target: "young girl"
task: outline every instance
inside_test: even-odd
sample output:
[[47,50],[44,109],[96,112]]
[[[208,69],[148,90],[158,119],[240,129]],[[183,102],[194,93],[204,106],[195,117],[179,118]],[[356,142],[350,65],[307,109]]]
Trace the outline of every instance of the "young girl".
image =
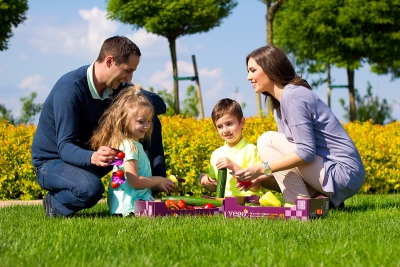
[[[148,139],[151,135],[152,127],[151,123],[154,111],[151,103],[145,96],[141,94],[141,89],[139,85],[134,85],[125,89],[111,105],[102,117],[98,128],[94,133],[90,141],[92,148],[96,149],[102,146],[108,146],[117,148],[125,154],[124,160],[121,169],[125,174],[125,178],[126,182],[122,183],[118,186],[112,183],[112,177],[109,184],[107,201],[111,214],[121,214],[125,216],[134,211],[134,201],[139,199],[144,200],[154,200],[151,194],[153,189],[167,193],[175,189],[175,184],[171,181],[160,176],[152,176],[149,160],[140,141],[144,139]],[[113,172],[118,171],[118,166],[114,166]]]

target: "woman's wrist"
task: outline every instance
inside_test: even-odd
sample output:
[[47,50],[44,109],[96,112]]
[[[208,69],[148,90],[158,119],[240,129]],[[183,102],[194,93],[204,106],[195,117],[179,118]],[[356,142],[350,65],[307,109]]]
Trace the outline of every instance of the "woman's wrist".
[[263,163],[259,165],[259,175],[264,175],[264,164]]

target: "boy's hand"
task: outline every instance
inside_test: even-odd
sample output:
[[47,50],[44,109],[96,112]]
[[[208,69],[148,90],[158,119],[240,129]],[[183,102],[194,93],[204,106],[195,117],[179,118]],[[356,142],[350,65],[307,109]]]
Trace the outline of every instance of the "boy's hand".
[[200,181],[203,186],[216,185],[217,183],[217,181],[206,174],[202,174],[200,178]]
[[217,169],[221,169],[226,168],[232,170],[233,170],[233,163],[229,158],[225,157],[222,157],[217,160],[216,165]]

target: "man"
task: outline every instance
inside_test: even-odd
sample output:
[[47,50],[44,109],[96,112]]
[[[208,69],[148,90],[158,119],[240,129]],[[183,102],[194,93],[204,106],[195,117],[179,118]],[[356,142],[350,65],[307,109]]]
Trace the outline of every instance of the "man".
[[[123,36],[114,36],[104,41],[97,59],[93,64],[81,67],[62,76],[55,84],[44,104],[32,145],[32,163],[36,170],[37,181],[42,188],[48,191],[43,201],[47,217],[68,216],[80,210],[94,206],[102,197],[104,187],[100,178],[109,173],[112,169],[110,165],[116,154],[116,150],[112,148],[103,146],[96,151],[92,151],[88,142],[93,131],[97,126],[100,118],[112,100],[124,88],[124,83],[129,82],[140,61],[141,52],[135,43]],[[159,97],[155,93],[151,95]]]

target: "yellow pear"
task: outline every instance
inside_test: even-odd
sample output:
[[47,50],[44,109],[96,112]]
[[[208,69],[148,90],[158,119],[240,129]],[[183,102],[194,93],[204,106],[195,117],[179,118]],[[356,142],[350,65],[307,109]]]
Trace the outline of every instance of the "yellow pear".
[[176,185],[178,185],[178,181],[176,177],[177,176],[170,174],[172,175],[167,176],[166,178],[169,180],[173,181],[175,184]]

